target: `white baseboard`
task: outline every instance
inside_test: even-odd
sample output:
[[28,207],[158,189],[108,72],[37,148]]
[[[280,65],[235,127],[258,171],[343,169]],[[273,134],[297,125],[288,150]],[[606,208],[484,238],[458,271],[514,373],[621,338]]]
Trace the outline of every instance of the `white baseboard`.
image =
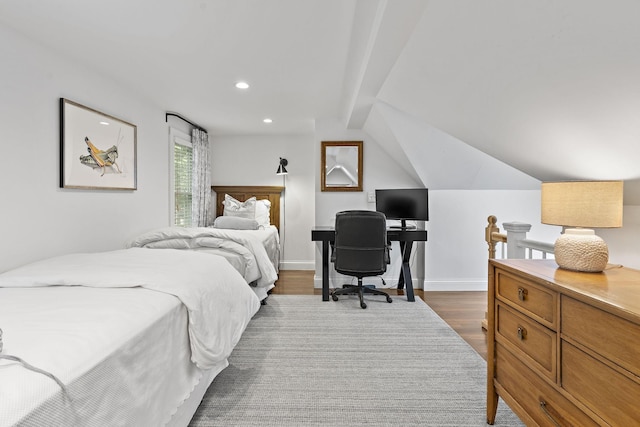
[[281,261],[279,265],[279,270],[315,270],[315,261]]
[[[415,279],[413,281],[414,289],[425,289],[425,292],[432,291],[487,291],[487,279],[471,280],[434,281],[424,281],[424,288],[422,282]],[[315,275],[314,278],[314,288],[322,288],[322,277]],[[389,280],[385,279],[388,288],[395,288],[397,285],[397,280]],[[343,280],[343,278],[337,277],[332,277],[330,283],[330,287],[332,287],[336,280]],[[376,280],[372,278],[371,280]]]
[[440,281],[424,281],[424,288],[425,292],[432,291],[487,291],[487,279],[480,279],[478,280],[462,280]]

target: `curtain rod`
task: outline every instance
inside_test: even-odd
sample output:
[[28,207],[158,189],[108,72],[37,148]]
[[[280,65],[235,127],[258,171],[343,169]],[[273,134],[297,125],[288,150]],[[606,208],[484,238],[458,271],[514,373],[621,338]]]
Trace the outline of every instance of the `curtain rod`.
[[168,122],[168,116],[174,116],[188,123],[198,129],[207,133],[208,133],[208,131],[202,127],[194,123],[180,115],[176,113],[170,112],[166,112],[165,119],[166,122]]

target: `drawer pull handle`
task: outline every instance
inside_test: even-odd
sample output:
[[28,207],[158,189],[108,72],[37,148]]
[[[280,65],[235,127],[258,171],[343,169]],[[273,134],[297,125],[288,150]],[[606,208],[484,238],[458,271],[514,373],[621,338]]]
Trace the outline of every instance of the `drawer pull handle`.
[[523,302],[524,302],[527,296],[528,292],[526,289],[520,287],[519,289],[518,287],[518,299]]
[[545,401],[541,399],[539,403],[541,408],[544,413],[549,419],[556,427],[561,427],[561,426],[553,417],[547,408],[546,403]]
[[525,328],[520,326],[517,329],[517,333],[518,339],[522,341],[525,339],[526,339],[527,332]]

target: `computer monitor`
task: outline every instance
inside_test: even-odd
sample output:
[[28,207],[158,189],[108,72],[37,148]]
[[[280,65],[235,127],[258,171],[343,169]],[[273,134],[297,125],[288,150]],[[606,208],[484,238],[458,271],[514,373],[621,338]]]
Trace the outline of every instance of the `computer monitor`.
[[429,221],[428,206],[428,189],[424,188],[416,188],[414,189],[376,189],[376,211],[384,213],[388,220],[401,220],[402,228],[406,228],[406,220]]

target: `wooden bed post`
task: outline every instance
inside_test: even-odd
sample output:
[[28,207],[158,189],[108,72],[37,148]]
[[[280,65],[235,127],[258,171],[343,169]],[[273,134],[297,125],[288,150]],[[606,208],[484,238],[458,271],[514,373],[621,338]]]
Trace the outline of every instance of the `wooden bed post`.
[[496,247],[497,241],[493,239],[493,233],[499,233],[500,231],[499,227],[496,226],[497,221],[497,217],[491,214],[488,218],[488,224],[485,230],[485,239],[488,245],[488,259],[494,259],[496,254]]
[[[507,242],[507,236],[501,233],[499,227],[496,225],[497,221],[497,216],[491,215],[487,218],[488,224],[485,229],[485,240],[488,245],[488,259],[494,259],[496,255],[496,244],[499,242]],[[485,311],[485,319],[482,320],[481,325],[483,329],[487,330],[488,324],[487,315],[489,314]]]

